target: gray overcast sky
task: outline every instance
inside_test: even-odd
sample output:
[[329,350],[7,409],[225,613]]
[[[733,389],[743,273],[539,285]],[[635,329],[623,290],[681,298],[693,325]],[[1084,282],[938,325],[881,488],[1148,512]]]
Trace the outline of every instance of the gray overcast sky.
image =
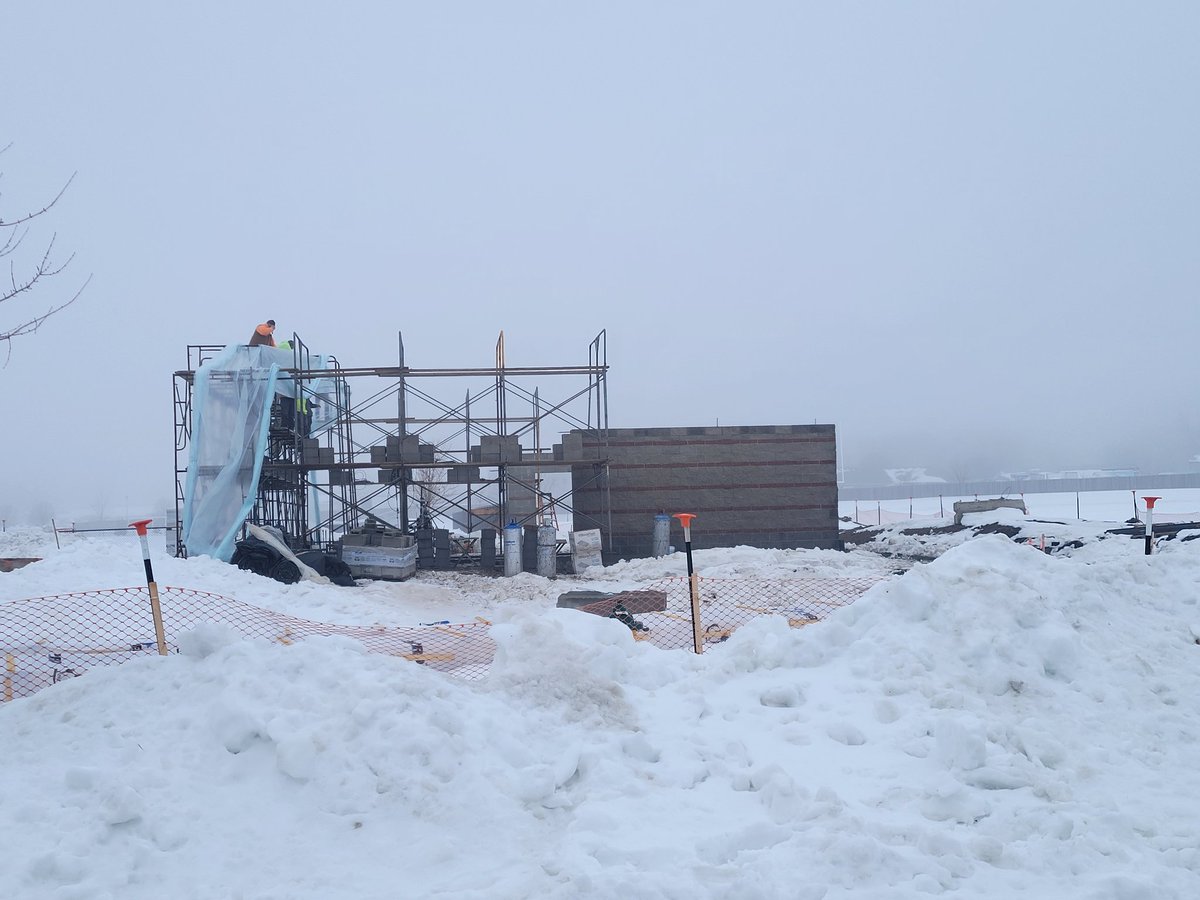
[[55,232],[77,262],[33,300],[0,306],[0,324],[48,304],[94,273],[83,299],[17,344],[0,377],[0,512],[19,519],[44,500],[60,513],[151,508],[173,496],[171,373],[185,364],[187,343],[242,341],[267,316],[348,365],[390,364],[401,329],[411,366],[487,365],[503,328],[510,364],[582,364],[598,330],[608,332],[613,426],[835,423],[852,481],[879,481],[884,466],[927,465],[934,474],[988,477],[1001,469],[1121,465],[1180,471],[1200,448],[1200,421],[1193,401],[1200,265],[1200,5],[1194,2],[750,3],[54,3],[8,0],[0,13],[5,85],[0,114],[5,219],[44,203],[75,170],[76,182],[30,242]]

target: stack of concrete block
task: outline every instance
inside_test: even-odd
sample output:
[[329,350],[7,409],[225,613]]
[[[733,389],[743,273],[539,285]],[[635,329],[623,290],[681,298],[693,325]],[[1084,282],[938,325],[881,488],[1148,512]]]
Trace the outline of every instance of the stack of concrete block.
[[402,437],[395,435],[387,435],[385,443],[371,447],[371,462],[377,465],[390,462],[401,462],[409,464],[432,463],[436,461],[436,447],[432,444],[422,443],[417,435],[412,434]]
[[517,464],[521,462],[522,451],[519,439],[516,435],[482,435],[479,448],[472,448],[472,461],[485,465]]
[[333,447],[322,447],[318,439],[314,438],[305,438],[301,440],[300,451],[300,458],[305,465],[326,466],[334,464],[335,460]]
[[447,482],[454,484],[468,484],[480,481],[480,467],[472,466],[470,467],[461,467],[449,468],[447,471]]
[[414,545],[412,536],[376,520],[372,519],[369,523],[358,528],[351,529],[339,540],[345,546],[372,546],[405,547]]
[[450,532],[445,529],[418,529],[416,533],[416,544],[417,562],[421,568],[430,568],[444,570],[452,568],[452,561]]
[[415,531],[418,565],[422,568],[432,568],[434,563],[434,552],[433,529],[423,528]]
[[450,533],[447,529],[433,529],[434,568],[440,570],[450,570],[453,566]]
[[496,528],[481,528],[480,533],[480,566],[486,573],[494,570],[496,562],[497,538]]
[[397,530],[374,523],[359,529],[353,529],[339,540],[338,545],[341,559],[349,566],[352,575],[358,577],[400,580],[410,577],[417,569],[416,547],[412,537]]
[[421,461],[421,444],[418,436],[410,433],[402,438],[397,435],[390,435],[386,438],[385,457],[385,462],[400,462],[415,463]]
[[530,524],[523,527],[522,532],[521,558],[522,562],[522,571],[529,572],[536,572],[537,566],[537,525]]

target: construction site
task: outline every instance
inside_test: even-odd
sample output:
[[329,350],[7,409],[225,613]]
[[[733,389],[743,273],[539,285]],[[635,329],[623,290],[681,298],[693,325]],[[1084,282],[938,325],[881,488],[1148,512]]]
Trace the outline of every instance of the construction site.
[[475,367],[421,367],[410,365],[399,333],[396,359],[381,366],[343,367],[336,357],[312,350],[297,334],[277,347],[189,344],[186,368],[174,373],[176,555],[206,554],[230,561],[249,533],[269,529],[293,550],[318,552],[348,561],[355,576],[404,577],[415,568],[569,572],[584,552],[596,563],[656,555],[684,541],[672,514],[685,510],[698,516],[693,546],[838,547],[835,431],[832,425],[794,425],[613,428],[609,415],[607,337],[601,330],[575,364],[532,366],[509,363],[500,333],[491,359]]

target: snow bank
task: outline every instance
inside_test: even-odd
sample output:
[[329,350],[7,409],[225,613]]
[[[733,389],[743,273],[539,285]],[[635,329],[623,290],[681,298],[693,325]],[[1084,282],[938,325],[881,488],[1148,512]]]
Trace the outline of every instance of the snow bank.
[[[963,897],[1191,898],[1200,895],[1193,800],[1200,790],[1193,750],[1200,735],[1199,546],[1174,543],[1150,559],[1133,552],[1088,561],[1046,556],[1001,536],[977,538],[880,586],[821,624],[790,630],[781,619],[760,618],[702,657],[634,642],[618,622],[549,607],[562,584],[511,581],[512,601],[492,607],[499,656],[487,681],[468,684],[335,638],[284,647],[236,640],[216,627],[191,634],[177,657],[144,659],[94,673],[0,708],[0,746],[4,746],[1,886],[22,897],[529,897],[900,898],[942,893]],[[823,553],[710,550],[712,564],[777,575],[779,566],[838,567]],[[640,561],[603,573],[614,582],[657,564]],[[271,586],[276,606],[294,602],[295,586]],[[63,553],[79,563],[93,557],[83,547]],[[30,579],[41,563],[2,577]]]

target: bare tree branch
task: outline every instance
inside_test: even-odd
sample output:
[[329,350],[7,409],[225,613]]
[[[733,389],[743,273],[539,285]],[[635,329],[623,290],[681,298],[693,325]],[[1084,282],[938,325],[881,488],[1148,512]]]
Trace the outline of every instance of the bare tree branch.
[[0,228],[12,228],[26,223],[46,213],[53,208],[65,193],[76,176],[77,173],[73,173],[61,189],[47,205],[36,211],[31,212],[10,221],[7,221],[0,215]]
[[[74,252],[60,263],[52,258],[58,234],[52,234],[41,256],[31,269],[18,273],[17,259],[10,259],[8,285],[0,288],[0,304],[31,293],[49,279],[60,274],[71,264],[75,257]],[[0,215],[0,258],[13,257],[20,248],[29,234],[31,222],[46,214],[57,204],[76,177],[73,173],[56,195],[44,207],[7,221]],[[90,273],[82,284],[68,300],[52,304],[42,313],[28,318],[14,326],[0,325],[0,344],[5,345],[5,366],[11,358],[13,339],[34,333],[47,319],[74,303],[91,281]],[[11,147],[11,143],[0,149],[0,154]]]
[[11,340],[16,337],[36,332],[42,323],[51,316],[74,303],[88,286],[93,277],[90,273],[84,282],[70,299],[50,308],[42,314],[4,333],[0,333],[0,343],[6,344],[5,362],[6,366],[11,356]]

